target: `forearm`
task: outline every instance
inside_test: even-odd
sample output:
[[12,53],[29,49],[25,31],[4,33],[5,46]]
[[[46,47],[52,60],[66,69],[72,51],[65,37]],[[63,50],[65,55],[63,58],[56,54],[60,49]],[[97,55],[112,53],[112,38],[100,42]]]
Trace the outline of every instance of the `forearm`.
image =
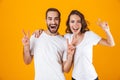
[[106,39],[102,38],[99,43],[100,44],[108,46],[112,46],[111,47],[115,45],[113,37],[110,31],[110,30],[109,26],[107,22],[103,22],[99,21],[98,24],[104,31],[106,34]]
[[30,46],[24,46],[23,51],[23,56],[25,64],[29,64],[32,60],[32,56],[30,50]]
[[105,30],[107,40],[108,46],[114,46],[115,45],[113,37],[110,31],[111,30]]
[[69,72],[72,66],[73,62],[73,55],[68,55],[67,58],[66,62],[64,64],[64,69],[63,67],[64,72]]

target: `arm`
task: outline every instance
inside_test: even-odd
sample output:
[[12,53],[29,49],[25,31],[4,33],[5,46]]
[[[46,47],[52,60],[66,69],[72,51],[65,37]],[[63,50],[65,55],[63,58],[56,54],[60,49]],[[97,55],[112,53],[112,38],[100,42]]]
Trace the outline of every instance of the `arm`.
[[24,46],[23,53],[23,57],[25,64],[30,64],[33,58],[33,56],[31,54],[30,50],[30,46]]
[[73,62],[73,55],[67,55],[67,59],[63,64],[64,68],[63,66],[63,71],[65,72],[69,72],[72,66]]
[[24,36],[22,40],[23,46],[23,57],[25,64],[30,64],[33,58],[32,54],[31,56],[30,48],[30,44],[29,33],[29,31],[26,36],[26,33],[23,31]]
[[72,66],[73,62],[74,55],[75,51],[75,46],[73,46],[73,45],[68,43],[68,39],[67,42],[68,47],[67,52],[67,59],[63,64],[63,71],[65,72],[69,72]]
[[110,31],[109,26],[107,22],[99,22],[99,24],[98,25],[102,28],[106,35],[106,39],[102,38],[99,42],[98,44],[99,44],[112,47],[115,45],[113,37]]

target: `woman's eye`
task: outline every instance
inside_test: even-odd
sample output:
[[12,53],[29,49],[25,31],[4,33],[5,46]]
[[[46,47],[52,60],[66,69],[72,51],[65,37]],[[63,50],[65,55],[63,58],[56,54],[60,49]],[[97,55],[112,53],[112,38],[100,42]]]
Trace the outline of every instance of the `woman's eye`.
[[74,23],[74,21],[71,21],[71,23]]

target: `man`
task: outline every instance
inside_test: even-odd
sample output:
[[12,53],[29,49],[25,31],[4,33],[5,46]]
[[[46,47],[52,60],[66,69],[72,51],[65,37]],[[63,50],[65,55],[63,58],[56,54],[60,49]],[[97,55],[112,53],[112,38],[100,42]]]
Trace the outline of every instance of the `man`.
[[60,13],[57,9],[53,8],[49,8],[46,12],[46,19],[47,27],[48,29],[42,32],[39,38],[35,38],[35,34],[34,36],[33,34],[29,40],[29,33],[27,34],[23,31],[24,36],[22,40],[22,41],[24,48],[24,52],[23,56],[24,58],[24,62],[27,64],[31,63],[34,55],[35,74],[35,80],[65,80],[65,78],[63,72],[68,72],[70,69],[72,64],[74,52],[75,52],[75,47],[67,42],[63,37],[58,34],[58,31],[60,23],[60,18],[61,14]]

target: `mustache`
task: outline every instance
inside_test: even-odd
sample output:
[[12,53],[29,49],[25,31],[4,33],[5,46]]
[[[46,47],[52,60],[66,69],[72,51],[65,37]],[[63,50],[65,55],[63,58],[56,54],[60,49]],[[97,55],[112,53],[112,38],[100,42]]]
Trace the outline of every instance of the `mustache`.
[[49,26],[59,26],[56,24],[49,24]]

